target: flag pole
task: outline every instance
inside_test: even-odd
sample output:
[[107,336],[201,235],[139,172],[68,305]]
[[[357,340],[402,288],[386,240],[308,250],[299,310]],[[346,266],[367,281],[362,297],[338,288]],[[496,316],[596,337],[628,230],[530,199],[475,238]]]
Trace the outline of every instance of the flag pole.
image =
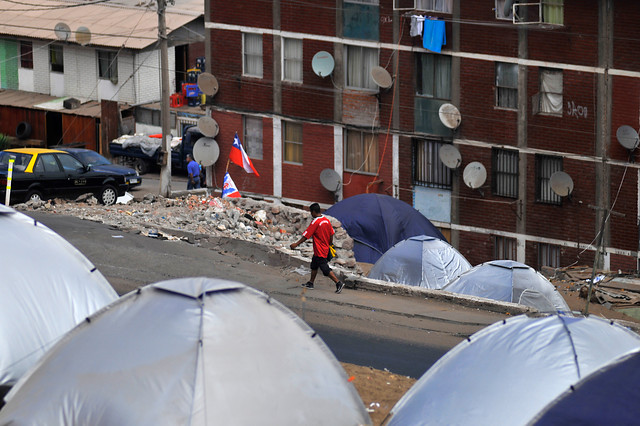
[[226,164],[225,175],[228,171],[228,169],[230,161],[230,157],[229,157]]

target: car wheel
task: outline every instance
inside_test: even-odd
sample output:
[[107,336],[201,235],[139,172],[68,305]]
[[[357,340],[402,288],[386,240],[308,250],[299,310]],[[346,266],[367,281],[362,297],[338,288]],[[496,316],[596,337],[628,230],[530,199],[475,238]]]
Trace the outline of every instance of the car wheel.
[[25,202],[31,201],[38,202],[43,201],[43,196],[41,192],[37,190],[33,190],[29,191],[25,199]]
[[141,159],[136,159],[134,166],[135,170],[141,175],[146,174],[149,170],[149,166],[147,162],[145,160]]
[[116,189],[112,186],[108,185],[102,188],[100,195],[100,202],[105,205],[107,206],[115,204],[116,201],[118,197]]

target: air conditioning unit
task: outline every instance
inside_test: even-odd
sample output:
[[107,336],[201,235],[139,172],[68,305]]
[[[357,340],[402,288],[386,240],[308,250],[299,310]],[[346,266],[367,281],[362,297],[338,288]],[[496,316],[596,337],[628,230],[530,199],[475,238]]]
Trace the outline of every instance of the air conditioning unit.
[[542,2],[537,2],[521,3],[516,1],[512,1],[512,6],[513,23],[522,25],[531,24],[539,24],[543,22],[542,18]]

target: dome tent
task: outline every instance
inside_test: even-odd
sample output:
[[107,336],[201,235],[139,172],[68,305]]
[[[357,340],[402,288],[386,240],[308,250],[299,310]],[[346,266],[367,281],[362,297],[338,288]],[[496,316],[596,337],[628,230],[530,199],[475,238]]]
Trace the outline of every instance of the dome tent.
[[239,283],[210,278],[187,278],[159,282],[129,293],[96,314],[67,334],[9,393],[6,406],[0,413],[0,424],[56,424],[63,417],[68,424],[129,425],[298,424],[352,425],[371,423],[364,406],[341,366],[319,336],[291,311],[265,294]]
[[487,298],[501,301],[517,303],[532,307],[541,312],[562,312],[569,313],[571,310],[562,296],[556,289],[551,282],[534,269],[524,264],[510,260],[494,260],[478,265],[467,271],[446,285],[442,289],[450,292]]
[[0,385],[11,386],[62,336],[94,312],[117,299],[117,294],[93,264],[68,242],[52,230],[24,214],[0,204],[0,233],[2,240],[0,247],[0,256],[3,265],[0,283]]
[[494,324],[479,331],[453,348],[431,367],[393,407],[388,425],[460,424],[499,425],[525,424],[550,402],[582,378],[620,357],[640,349],[640,336],[617,324],[597,317],[571,317],[559,315],[537,318],[521,315]]
[[370,271],[368,277],[387,281],[432,289],[440,289],[450,281],[462,273],[470,269],[471,265],[456,249],[446,242],[432,237],[422,235],[409,238],[396,244],[383,255],[374,265]]
[[406,203],[387,195],[365,193],[346,198],[329,208],[325,213],[339,220],[346,231],[354,241],[353,251],[357,262],[375,263],[380,257],[384,253],[395,244],[409,237],[420,235],[428,235],[446,241],[445,237],[440,232],[423,214]]
[[573,387],[564,393],[538,414],[532,423],[542,425],[563,425],[576,424],[585,425],[589,424],[598,425],[606,424],[623,425],[630,425],[637,424],[640,417],[640,385],[640,350],[621,358],[586,377]]

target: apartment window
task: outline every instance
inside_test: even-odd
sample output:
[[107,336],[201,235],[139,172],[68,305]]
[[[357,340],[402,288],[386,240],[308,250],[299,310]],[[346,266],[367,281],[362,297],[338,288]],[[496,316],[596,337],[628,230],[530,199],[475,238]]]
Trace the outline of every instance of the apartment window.
[[562,115],[563,109],[563,74],[561,70],[552,70],[544,69],[540,71],[540,86],[539,111],[542,113]]
[[496,75],[496,106],[504,108],[517,109],[518,83],[518,68],[517,64],[501,63],[496,63],[495,73]]
[[554,268],[560,267],[560,247],[554,245],[543,243],[538,243],[538,262],[539,268],[546,266]]
[[243,33],[243,75],[262,78],[263,76],[263,57],[262,34],[257,34]]
[[145,124],[155,126],[161,126],[161,110],[156,110],[139,107],[135,111],[135,117],[137,122],[141,124]]
[[564,0],[542,0],[542,21],[545,23],[557,25],[564,25],[564,4]]
[[27,69],[33,69],[33,53],[32,42],[28,41],[20,41],[20,67]]
[[513,6],[514,2],[513,1],[501,0],[495,0],[495,15],[497,19],[513,20],[513,8],[509,7],[505,10],[506,3]]
[[493,255],[494,259],[499,260],[517,260],[517,243],[516,239],[500,236],[493,236],[494,244],[494,251]]
[[439,152],[444,143],[436,140],[413,140],[413,184],[423,186],[447,189],[451,189],[452,185],[452,171],[442,163],[439,157]]
[[302,156],[303,152],[302,147],[303,139],[302,124],[289,122],[283,122],[284,152],[284,162],[302,164],[303,157]]
[[451,13],[452,9],[452,0],[416,0],[416,9],[423,11],[434,11],[447,13]]
[[421,96],[447,100],[451,98],[451,56],[422,53],[416,55],[416,63],[417,67],[416,74],[416,93]]
[[535,155],[536,175],[536,202],[560,205],[561,203],[561,197],[551,190],[550,179],[553,174],[558,171],[562,171],[563,167],[563,161],[562,157],[558,157],[542,155]]
[[378,140],[376,136],[372,134],[355,130],[346,130],[344,153],[345,151],[345,170],[356,172],[369,173],[377,173],[378,165]]
[[492,150],[492,193],[499,196],[514,198],[518,198],[519,153],[515,150],[510,150],[494,148]]
[[263,128],[263,123],[261,118],[257,117],[252,117],[244,116],[244,136],[243,140],[247,155],[251,158],[263,160],[263,142],[262,138]]
[[98,75],[100,79],[110,80],[112,83],[117,84],[118,80],[117,55],[115,51],[111,51],[97,50],[98,64]]
[[63,49],[62,45],[50,45],[49,50],[50,68],[52,72],[57,72],[64,73]]
[[379,0],[344,0],[345,3],[368,4],[366,5],[377,5],[379,4]]
[[371,48],[367,48],[360,46],[346,45],[346,76],[347,86],[351,88],[366,89],[375,90],[377,87],[371,76],[371,69],[378,64],[378,50]]
[[301,39],[283,38],[283,79],[288,81],[299,82],[303,82],[303,70],[302,66],[303,54],[303,44]]

